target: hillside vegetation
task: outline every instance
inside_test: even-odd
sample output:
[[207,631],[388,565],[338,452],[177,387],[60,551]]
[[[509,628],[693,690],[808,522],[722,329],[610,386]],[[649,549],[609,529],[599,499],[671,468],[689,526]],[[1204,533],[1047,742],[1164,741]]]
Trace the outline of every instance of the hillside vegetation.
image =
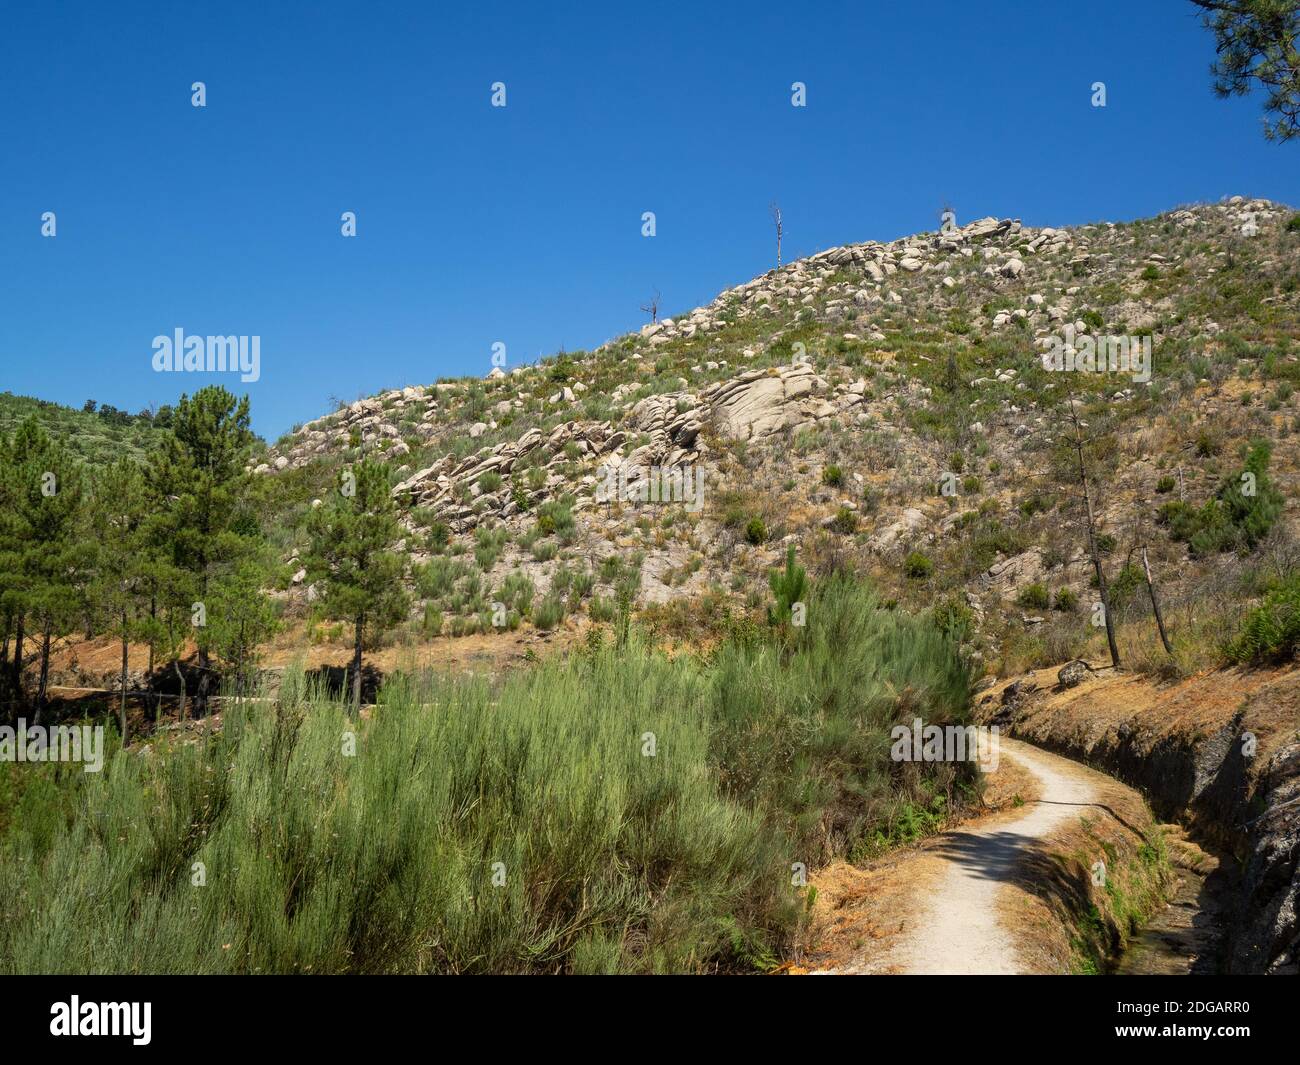
[[79,410],[38,399],[0,392],[0,436],[9,435],[27,418],[35,418],[48,433],[66,440],[76,456],[95,466],[106,465],[124,456],[140,460],[159,444],[156,429],[164,429],[170,422],[170,408],[164,407],[155,412],[143,411],[134,415],[92,402]]
[[[849,560],[893,596],[962,631],[976,660],[997,673],[1106,651],[1096,612],[1101,597],[1089,552],[1069,403],[1076,399],[1101,558],[1124,663],[1178,674],[1221,659],[1245,604],[1271,594],[1294,573],[1300,366],[1300,216],[1274,203],[1236,198],[1127,223],[1032,229],[1013,219],[984,219],[954,230],[827,250],[724,292],[709,305],[654,323],[591,352],[568,352],[535,366],[491,370],[486,379],[408,386],[342,408],[290,433],[257,467],[284,505],[271,534],[291,569],[304,548],[302,517],[359,455],[383,455],[393,467],[413,576],[412,640],[490,630],[494,601],[507,604],[510,629],[524,621],[549,629],[574,612],[606,620],[621,600],[636,601],[665,632],[691,633],[728,610],[762,612],[767,574],[793,542],[813,569]],[[1113,369],[1056,373],[1042,364],[1052,345],[1117,336],[1150,342],[1149,374]],[[655,468],[690,469],[704,484],[698,504],[639,502]],[[1168,620],[1173,654],[1158,643],[1141,561],[1144,547]],[[310,621],[309,585],[288,596]]]
[[621,644],[594,641],[580,654],[512,674],[499,685],[422,676],[391,678],[372,713],[359,723],[300,673],[287,676],[273,705],[257,701],[227,707],[220,728],[191,740],[116,751],[102,775],[83,775],[77,766],[32,767],[0,838],[0,972],[676,972],[768,969],[787,953],[803,920],[805,871],[836,855],[864,856],[937,827],[975,795],[972,765],[891,763],[889,728],[900,715],[943,723],[969,719],[969,681],[954,645],[924,622],[884,608],[857,582],[837,577],[815,593],[806,629],[734,635],[708,659],[663,656],[633,630]]

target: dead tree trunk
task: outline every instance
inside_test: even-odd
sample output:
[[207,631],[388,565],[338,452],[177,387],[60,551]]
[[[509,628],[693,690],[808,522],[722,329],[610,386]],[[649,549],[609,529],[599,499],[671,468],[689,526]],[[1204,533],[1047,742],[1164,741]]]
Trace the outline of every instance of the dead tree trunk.
[[1174,654],[1172,646],[1167,634],[1161,610],[1148,559],[1147,546],[1143,545],[1141,549],[1142,562],[1148,590],[1159,633],[1166,652],[1170,655]]
[[777,254],[777,269],[781,269],[782,259],[782,250],[781,250],[783,230],[782,214],[778,204],[774,201],[770,206],[771,215],[774,223],[776,232]]
[[1120,656],[1115,635],[1107,585],[1096,541],[1095,530],[1095,521],[1083,454],[1084,445],[1074,399],[1071,394],[1068,400],[1074,430],[1074,444],[1085,508],[1087,527],[1088,546],[1096,577],[1101,600],[1109,650],[1114,668],[1119,669],[1121,665]]

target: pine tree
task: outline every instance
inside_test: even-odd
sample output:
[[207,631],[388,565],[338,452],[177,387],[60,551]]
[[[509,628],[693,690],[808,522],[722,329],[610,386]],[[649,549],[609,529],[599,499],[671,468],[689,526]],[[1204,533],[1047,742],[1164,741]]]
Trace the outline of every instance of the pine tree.
[[150,540],[159,551],[156,585],[165,595],[165,630],[156,625],[152,629],[155,639],[165,631],[167,649],[178,656],[183,651],[181,620],[189,614],[196,646],[199,686],[195,704],[200,715],[206,710],[211,677],[212,634],[206,622],[221,606],[213,596],[220,579],[230,577],[256,550],[260,531],[251,504],[251,477],[245,468],[255,438],[249,428],[249,398],[238,399],[221,386],[208,386],[191,397],[183,395],[174,412],[164,447],[152,462],[148,476],[158,513],[150,525]]
[[789,544],[784,571],[774,569],[769,575],[769,584],[776,601],[775,605],[769,608],[768,615],[769,624],[776,626],[789,624],[792,619],[793,608],[796,603],[804,602],[807,594],[808,584],[804,568],[795,564],[795,544]]
[[51,440],[32,417],[19,427],[10,450],[12,468],[7,479],[3,569],[7,574],[7,596],[19,615],[20,636],[16,650],[20,663],[23,619],[33,622],[40,635],[39,679],[36,700],[35,723],[41,723],[48,689],[50,655],[54,633],[73,623],[82,602],[77,589],[90,564],[90,549],[80,527],[83,516],[83,478],[80,466],[63,442]]
[[353,713],[360,711],[363,639],[368,631],[372,638],[406,615],[407,597],[401,586],[406,558],[391,549],[402,534],[390,492],[390,480],[387,465],[367,458],[342,475],[338,492],[330,502],[314,510],[309,520],[310,547],[304,560],[309,580],[321,584],[323,612],[329,617],[354,623],[354,648],[351,673]]
[[107,632],[120,640],[121,653],[119,726],[123,745],[128,741],[127,700],[129,643],[137,633],[148,560],[145,551],[146,494],[143,472],[132,459],[122,458],[99,473],[94,482],[89,510],[89,525],[96,551],[92,596],[107,620]]
[[1216,59],[1211,69],[1214,79],[1214,92],[1221,97],[1243,96],[1259,86],[1266,92],[1264,134],[1270,140],[1284,141],[1300,135],[1300,2],[1296,0],[1191,0],[1203,11],[1202,22],[1215,36]]
[[16,475],[18,458],[14,442],[0,432],[0,616],[3,620],[4,670],[0,680],[0,720],[16,718],[16,708],[21,695],[21,672],[24,638],[25,605],[23,591],[24,586],[18,555],[17,520],[18,479]]
[[257,648],[274,634],[279,625],[278,616],[273,603],[264,593],[272,567],[269,559],[259,554],[244,559],[233,572],[217,579],[212,588],[215,609],[209,616],[211,646],[217,655],[232,667],[236,693],[243,695],[248,689],[248,673],[255,664]]

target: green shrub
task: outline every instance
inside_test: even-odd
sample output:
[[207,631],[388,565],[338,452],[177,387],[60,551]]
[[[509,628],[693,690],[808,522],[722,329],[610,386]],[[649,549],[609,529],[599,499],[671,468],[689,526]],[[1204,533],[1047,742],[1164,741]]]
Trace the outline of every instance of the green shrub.
[[914,579],[927,579],[934,573],[934,563],[925,553],[914,551],[908,554],[904,562],[904,572],[907,577]]
[[845,535],[850,535],[858,529],[859,515],[849,507],[841,506],[837,511],[831,523],[832,530]]
[[554,629],[562,622],[566,614],[565,602],[563,596],[557,592],[553,591],[537,604],[533,609],[531,620],[535,627],[542,630]]
[[1054,600],[1054,607],[1057,611],[1066,612],[1071,612],[1076,609],[1078,600],[1077,594],[1067,587],[1061,587],[1056,593]]
[[828,465],[823,469],[821,477],[822,483],[828,486],[834,487],[838,487],[844,483],[844,475],[842,469],[837,465]]
[[[390,675],[371,714],[356,722],[322,686],[288,670],[274,699],[226,707],[221,726],[179,739],[159,732],[149,753],[110,751],[102,774],[58,764],[22,767],[27,794],[0,815],[0,895],[23,903],[23,919],[0,921],[0,973],[406,973],[703,972],[768,970],[793,951],[808,899],[790,884],[791,860],[814,866],[936,830],[975,780],[968,764],[892,762],[890,728],[914,714],[938,725],[969,722],[970,679],[954,644],[927,620],[884,609],[864,586],[833,576],[815,589],[806,627],[771,638],[727,639],[707,657],[657,653],[636,634],[489,679]],[[191,883],[195,861],[207,866],[207,885],[199,891]],[[356,758],[340,751],[341,738],[356,735]]]
[[425,604],[422,627],[425,634],[431,636],[436,636],[440,634],[443,626],[443,615],[433,604]]
[[1045,585],[1039,582],[1035,582],[1022,588],[1018,596],[1018,603],[1023,607],[1033,609],[1047,609],[1051,601],[1048,589]]
[[1176,487],[1176,479],[1172,476],[1166,475],[1159,478],[1156,487],[1156,492],[1160,494],[1166,494],[1171,491]]
[[591,620],[598,623],[605,623],[612,622],[618,615],[618,605],[613,596],[594,595],[588,603],[588,613]]
[[767,537],[767,529],[765,524],[761,518],[755,517],[749,520],[745,527],[745,538],[751,545],[759,545],[766,541]]
[[768,609],[768,623],[775,626],[790,624],[792,620],[792,610],[796,603],[806,603],[809,587],[805,569],[795,563],[796,552],[794,544],[789,544],[784,570],[773,570],[769,575],[769,586],[775,599],[775,604]]
[[1169,501],[1159,508],[1156,519],[1167,527],[1172,538],[1187,543],[1192,554],[1197,557],[1244,548],[1252,550],[1265,538],[1282,511],[1284,503],[1282,495],[1273,485],[1267,473],[1271,455],[1270,444],[1260,441],[1251,446],[1243,469],[1237,475],[1224,481],[1214,497],[1197,509],[1180,500]]
[[1224,649],[1227,656],[1232,661],[1259,665],[1285,662],[1294,658],[1300,650],[1300,573],[1292,573],[1265,597],[1262,603],[1247,613],[1236,636],[1227,642]]
[[508,608],[524,616],[529,614],[535,589],[533,581],[524,573],[516,570],[507,575],[497,593],[497,600]]

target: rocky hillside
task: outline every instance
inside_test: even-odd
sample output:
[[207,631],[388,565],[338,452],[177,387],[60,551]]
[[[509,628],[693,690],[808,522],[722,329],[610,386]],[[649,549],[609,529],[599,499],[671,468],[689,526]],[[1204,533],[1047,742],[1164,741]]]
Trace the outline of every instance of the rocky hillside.
[[[428,634],[462,635],[488,625],[493,601],[509,608],[509,626],[553,627],[575,612],[606,620],[620,601],[634,601],[667,629],[686,633],[764,604],[767,576],[792,543],[812,571],[848,563],[869,571],[899,601],[936,607],[993,671],[1064,661],[1096,644],[1094,579],[1086,553],[1069,399],[1077,400],[1108,578],[1115,584],[1125,655],[1140,664],[1161,660],[1135,550],[1145,544],[1172,625],[1175,669],[1199,665],[1248,602],[1294,568],[1300,379],[1300,216],[1276,203],[1236,198],[1129,223],[1038,229],[991,217],[951,230],[829,249],[722,292],[714,301],[600,346],[477,378],[403,387],[341,408],[293,431],[259,460],[257,474],[279,480],[279,546],[294,571],[305,510],[332,488],[340,468],[365,453],[383,453],[393,464],[421,611],[410,624]],[[1250,442],[1266,441],[1266,482],[1283,502],[1264,533],[1229,527],[1206,535],[1199,507],[1240,476]],[[1044,351],[1082,352],[1114,335],[1150,340],[1151,370],[1054,371],[1044,365]],[[299,570],[286,594],[306,612],[311,598]]]

